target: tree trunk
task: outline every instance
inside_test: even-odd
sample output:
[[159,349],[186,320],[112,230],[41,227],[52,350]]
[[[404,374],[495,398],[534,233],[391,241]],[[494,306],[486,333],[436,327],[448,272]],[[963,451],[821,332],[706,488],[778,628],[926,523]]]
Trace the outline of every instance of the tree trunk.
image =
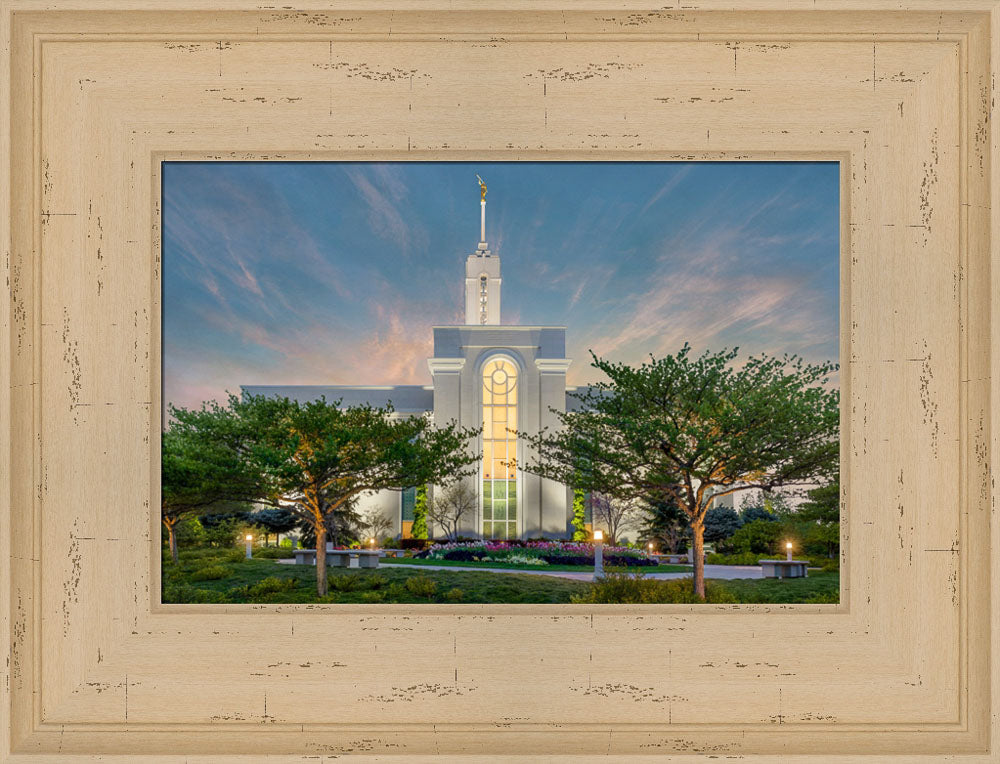
[[704,560],[704,538],[703,540],[704,526],[699,520],[691,523],[693,538],[693,561],[694,571],[693,582],[695,594],[703,600],[705,599]]
[[176,534],[176,528],[177,520],[170,521],[165,518],[164,523],[168,531],[169,547],[172,559],[176,565],[178,562],[178,552]]
[[316,560],[317,592],[318,596],[325,596],[327,592],[326,549],[326,528],[324,523],[320,522],[316,528]]

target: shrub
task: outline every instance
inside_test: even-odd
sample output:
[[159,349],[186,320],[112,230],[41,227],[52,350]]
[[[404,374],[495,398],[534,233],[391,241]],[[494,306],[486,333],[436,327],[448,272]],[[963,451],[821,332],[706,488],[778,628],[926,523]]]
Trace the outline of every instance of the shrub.
[[502,562],[513,564],[517,564],[537,566],[545,566],[549,564],[546,560],[540,557],[536,556],[521,554],[510,554]]
[[385,597],[385,593],[381,591],[366,591],[361,594],[362,601],[368,603],[376,603],[384,601]]
[[289,591],[293,589],[297,586],[297,581],[293,578],[288,578],[266,577],[256,584],[252,585],[247,588],[247,599],[253,601],[268,597],[270,595]]
[[753,520],[743,526],[730,537],[729,544],[736,552],[753,552],[763,554],[770,554],[782,533],[781,523],[765,520]]
[[478,560],[483,553],[465,549],[454,549],[446,552],[442,555],[443,560],[468,562]]
[[262,547],[253,549],[253,554],[254,558],[267,559],[289,559],[294,557],[294,551],[289,547],[284,548],[280,547]]
[[398,548],[403,549],[412,549],[423,550],[429,545],[429,541],[426,539],[412,538],[404,538],[399,540],[399,544]]
[[385,587],[389,580],[383,575],[378,573],[374,573],[367,578],[367,582],[370,589],[375,590]]
[[428,530],[426,521],[427,517],[427,511],[428,497],[426,484],[416,488],[413,519],[411,526],[411,534],[414,538],[427,539],[428,535]]
[[817,593],[804,600],[805,603],[814,604],[839,604],[839,592],[828,592],[826,593]]
[[246,558],[244,549],[230,549],[221,555],[221,559],[226,562],[233,563],[240,563],[245,562]]
[[219,580],[227,577],[231,575],[231,569],[222,565],[211,565],[197,569],[190,576],[190,580],[195,581],[200,581]]
[[464,597],[464,593],[462,589],[456,587],[449,590],[445,595],[445,599],[450,602],[458,602],[462,601]]
[[221,592],[197,588],[186,584],[167,586],[164,590],[162,598],[163,603],[180,603],[201,604],[224,603],[228,601],[226,595]]
[[731,565],[746,565],[753,566],[758,565],[758,561],[763,555],[752,552],[742,552],[734,554],[708,554],[706,557],[706,564]]
[[[608,567],[632,567],[655,566],[659,564],[654,560],[643,557],[625,555],[603,554],[603,564]],[[551,564],[594,566],[594,556],[553,554],[543,554],[540,558]]]
[[[583,604],[597,603],[619,604],[702,603],[701,599],[694,594],[691,577],[668,580],[647,579],[640,573],[633,574],[621,571],[612,571],[591,585],[590,591],[586,594],[573,596],[571,602]],[[723,585],[712,581],[705,581],[707,603],[734,603],[739,600]]]
[[423,575],[418,575],[407,579],[405,583],[405,587],[408,592],[414,596],[430,598],[436,593],[437,585],[435,581],[428,577]]
[[329,576],[329,584],[332,589],[341,592],[347,592],[362,588],[362,582],[360,577],[350,574],[344,575]]
[[386,600],[391,601],[398,601],[407,597],[407,589],[401,584],[397,582],[392,583],[386,588],[385,593]]

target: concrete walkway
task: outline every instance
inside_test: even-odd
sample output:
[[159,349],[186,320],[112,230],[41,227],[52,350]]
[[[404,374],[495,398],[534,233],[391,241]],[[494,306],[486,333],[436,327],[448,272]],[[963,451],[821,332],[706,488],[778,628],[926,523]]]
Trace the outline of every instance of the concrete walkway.
[[[380,567],[397,567],[416,570],[464,571],[551,576],[583,581],[592,581],[593,572],[559,571],[547,571],[542,565],[536,570],[521,570],[498,568],[432,565],[418,565],[380,560]],[[762,579],[762,569],[758,566],[709,565],[705,564],[705,579]],[[692,576],[691,570],[686,572],[658,573],[647,573],[646,577],[652,579],[674,579]],[[275,561],[281,564],[295,564],[293,559],[279,559]]]

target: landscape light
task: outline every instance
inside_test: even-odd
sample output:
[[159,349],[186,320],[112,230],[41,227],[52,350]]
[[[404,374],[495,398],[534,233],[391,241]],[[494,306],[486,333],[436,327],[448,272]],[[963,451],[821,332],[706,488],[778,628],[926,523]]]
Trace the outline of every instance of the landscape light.
[[792,561],[792,542],[787,542],[786,545],[787,554],[786,555],[788,561]]
[[594,530],[593,535],[595,543],[594,552],[594,575],[593,577],[595,581],[603,577],[603,532],[600,530]]
[[245,538],[246,538],[246,541],[252,541],[252,536],[251,534],[247,534]]
[[252,540],[253,538],[251,534],[246,534],[245,539],[246,543],[245,547],[246,559],[252,559]]

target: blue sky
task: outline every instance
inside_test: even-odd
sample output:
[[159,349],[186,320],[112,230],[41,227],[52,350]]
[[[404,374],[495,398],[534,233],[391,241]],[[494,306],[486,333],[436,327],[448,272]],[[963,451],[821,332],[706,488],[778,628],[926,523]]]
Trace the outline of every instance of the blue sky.
[[464,261],[479,239],[479,173],[487,181],[487,240],[502,264],[502,324],[566,325],[571,385],[596,379],[587,351],[629,364],[676,351],[687,340],[698,350],[739,346],[743,357],[750,353],[796,353],[811,361],[838,360],[839,220],[838,164],[832,163],[205,163],[168,163],[163,167],[164,400],[189,407],[249,384],[430,384],[426,360],[432,349],[431,326],[464,323]]

